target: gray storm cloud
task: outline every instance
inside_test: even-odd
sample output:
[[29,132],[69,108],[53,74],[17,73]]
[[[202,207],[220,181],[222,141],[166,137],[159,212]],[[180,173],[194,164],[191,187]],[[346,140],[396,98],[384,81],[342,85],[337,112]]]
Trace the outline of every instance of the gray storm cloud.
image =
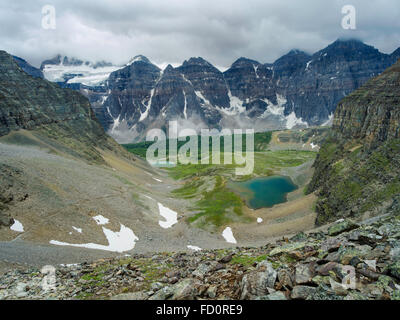
[[[295,1],[291,0],[150,0],[137,1],[117,0],[78,1],[44,0],[35,1],[26,0],[2,0],[0,4],[0,18],[1,22],[0,37],[1,49],[22,57],[38,67],[41,61],[58,53],[94,61],[105,60],[120,64],[124,63],[137,54],[143,54],[157,64],[169,63],[178,64],[192,56],[202,56],[218,67],[227,67],[239,57],[243,56],[263,62],[272,62],[283,54],[294,48],[310,52],[318,50],[340,37],[352,37],[359,38],[385,52],[391,52],[400,46],[400,4],[398,0],[334,0],[330,1],[312,0]],[[342,13],[341,8],[349,3],[357,9],[357,30],[344,30],[341,26]],[[54,31],[42,29],[42,7],[47,4],[55,6],[57,27]]]

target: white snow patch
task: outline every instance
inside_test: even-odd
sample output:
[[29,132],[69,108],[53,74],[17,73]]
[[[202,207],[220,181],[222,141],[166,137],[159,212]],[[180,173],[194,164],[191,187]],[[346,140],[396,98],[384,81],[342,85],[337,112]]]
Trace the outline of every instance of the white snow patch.
[[259,67],[260,66],[257,66],[253,64],[253,67],[255,72],[256,78],[259,78],[259,76],[257,72],[257,71]]
[[318,145],[315,145],[312,143],[310,144],[312,149],[318,148]]
[[9,228],[12,230],[18,232],[24,232],[24,228],[22,224],[22,223],[15,219],[14,220],[14,224]]
[[226,241],[226,242],[234,244],[238,243],[237,242],[233,235],[232,229],[229,227],[228,227],[223,231],[222,235]]
[[100,225],[105,225],[109,223],[109,219],[102,216],[102,215],[98,215],[94,217],[93,218],[99,226]]
[[140,122],[144,120],[148,117],[148,113],[149,113],[151,107],[152,101],[154,95],[155,89],[152,89],[150,94],[150,98],[149,101],[146,106],[146,110],[142,113],[140,118],[139,121]]
[[185,91],[183,89],[184,101],[184,111],[183,111],[185,119],[187,119],[187,99]]
[[203,104],[210,105],[211,105],[210,101],[207,100],[200,91],[195,91],[196,96],[200,98],[202,101],[203,99]]
[[72,226],[72,227],[76,232],[81,233],[82,233],[82,229],[80,228],[79,228]]
[[309,67],[312,62],[312,60],[308,61],[310,62],[307,62],[306,66],[305,71],[309,70]]
[[259,217],[258,219],[257,217],[257,223],[259,223],[259,224],[263,222],[263,219]]
[[188,245],[187,248],[194,251],[201,251],[202,249],[200,247],[196,246]]
[[332,112],[331,116],[330,114],[328,119],[324,124],[323,122],[322,126],[331,126],[333,123],[334,114]]
[[60,264],[61,267],[74,267],[80,265],[76,263],[74,264]]
[[267,108],[264,113],[264,114],[259,117],[263,119],[266,118],[270,115],[280,116],[284,117],[284,113],[285,107],[287,100],[284,96],[277,94],[276,96],[277,100],[277,104],[275,106],[270,100],[266,99],[262,100],[267,104]]
[[306,126],[308,127],[308,123],[302,120],[302,118],[297,118],[295,113],[294,111],[286,117],[286,126],[289,130],[293,128],[297,125]]
[[159,208],[159,212],[161,216],[165,218],[166,221],[159,221],[159,224],[162,228],[166,229],[170,228],[178,222],[177,219],[177,213],[174,211],[164,206],[160,203],[158,203]]
[[159,182],[162,183],[163,181],[159,179],[153,177],[154,180]]
[[102,245],[93,243],[81,244],[72,244],[64,242],[53,240],[50,241],[50,244],[62,246],[68,246],[86,248],[91,249],[95,249],[120,253],[132,250],[139,239],[133,232],[130,228],[128,228],[121,224],[120,232],[114,232],[104,227],[102,227],[104,233],[108,241],[108,245]]
[[243,105],[243,101],[241,100],[237,97],[232,95],[231,91],[229,89],[228,94],[230,101],[230,107],[229,109],[221,108],[217,106],[216,108],[221,112],[229,116],[234,116],[245,112],[247,110],[246,109]]
[[76,66],[66,66],[61,64],[59,65],[46,65],[43,71],[43,73],[46,79],[53,82],[64,82],[67,75],[77,75],[67,81],[68,84],[81,83],[88,86],[95,86],[100,85],[106,81],[111,73],[121,68],[120,66],[111,66],[99,67],[95,68],[90,64],[88,65],[84,64]]

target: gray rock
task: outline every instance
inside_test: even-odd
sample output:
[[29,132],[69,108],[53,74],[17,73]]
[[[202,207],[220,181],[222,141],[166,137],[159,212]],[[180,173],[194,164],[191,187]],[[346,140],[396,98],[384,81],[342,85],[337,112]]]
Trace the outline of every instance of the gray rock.
[[269,262],[263,261],[261,267],[259,263],[258,269],[264,271],[255,271],[247,274],[243,277],[241,287],[241,299],[251,299],[258,296],[263,296],[269,293],[274,287],[277,276],[277,273]]
[[116,296],[109,298],[112,300],[146,300],[148,299],[148,295],[146,293],[142,292],[134,292],[132,293],[128,293],[120,294]]
[[274,292],[264,296],[257,297],[256,296],[254,300],[263,300],[278,301],[287,300],[287,299],[284,293],[279,291],[275,291],[277,292]]
[[153,284],[152,282],[151,289],[155,292],[159,290],[163,287],[163,284],[159,282],[154,282]]
[[[4,226],[5,227],[9,227],[14,223],[14,219],[7,214],[3,212],[0,211],[0,227]],[[0,204],[1,206],[1,202]]]
[[313,277],[313,273],[310,267],[311,266],[307,264],[300,264],[300,265],[296,267],[295,280],[296,284],[303,284],[310,283]]
[[211,286],[207,289],[206,294],[209,298],[214,299],[216,297],[218,288],[218,287],[214,285],[212,286]]
[[172,299],[175,300],[193,300],[197,293],[196,284],[199,284],[193,279],[185,279],[180,282],[174,285],[173,288],[173,294]]
[[294,299],[306,300],[309,296],[311,296],[315,293],[316,289],[315,287],[303,286],[295,286],[292,291],[291,294],[291,298]]
[[170,286],[165,286],[167,287],[164,287],[158,291],[153,295],[148,299],[150,300],[166,300],[172,297],[174,293],[174,288]]
[[207,273],[208,273],[214,269],[217,263],[215,262],[213,265],[212,263],[210,264],[204,263],[200,264],[196,270],[192,273],[194,275],[192,276],[198,277],[201,279],[203,279]]
[[280,269],[278,272],[278,279],[281,285],[287,288],[293,288],[293,275],[288,270],[284,269]]
[[359,226],[350,220],[346,219],[346,220],[341,221],[334,224],[328,229],[328,234],[331,236],[336,236],[342,233],[346,232],[351,231],[358,228]]

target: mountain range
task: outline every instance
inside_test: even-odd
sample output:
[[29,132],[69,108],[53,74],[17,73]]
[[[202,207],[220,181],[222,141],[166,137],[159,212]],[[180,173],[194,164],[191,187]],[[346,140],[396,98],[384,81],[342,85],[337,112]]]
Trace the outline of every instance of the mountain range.
[[201,57],[188,59],[180,66],[175,68],[169,65],[163,70],[141,55],[135,57],[124,66],[118,66],[105,62],[94,63],[59,55],[52,59],[44,61],[37,73],[42,72],[46,80],[57,82],[60,86],[78,90],[87,96],[98,119],[106,131],[120,143],[125,143],[143,140],[148,129],[153,128],[165,128],[169,120],[178,120],[181,126],[196,128],[253,128],[257,131],[280,129],[288,129],[330,124],[338,102],[347,95],[390,66],[400,57],[400,48],[390,54],[386,54],[358,40],[338,40],[312,55],[299,50],[293,50],[272,63],[262,63],[246,58],[241,58],[234,62],[229,69],[223,72]]

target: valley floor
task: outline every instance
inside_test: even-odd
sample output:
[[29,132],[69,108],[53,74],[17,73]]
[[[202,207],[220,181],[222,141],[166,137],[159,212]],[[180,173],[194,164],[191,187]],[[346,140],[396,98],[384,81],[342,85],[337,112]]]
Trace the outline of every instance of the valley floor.
[[[227,243],[222,236],[222,229],[198,228],[187,223],[187,212],[193,212],[193,199],[178,196],[170,191],[182,188],[182,182],[170,178],[168,172],[150,167],[146,162],[139,159],[132,161],[119,157],[112,153],[100,150],[107,165],[96,165],[87,163],[63,153],[49,145],[36,134],[22,130],[0,139],[0,165],[7,166],[17,170],[9,174],[18,176],[18,183],[11,188],[16,192],[23,190],[28,196],[10,206],[9,214],[23,226],[23,232],[14,231],[4,227],[0,228],[0,259],[5,270],[7,265],[20,264],[36,266],[66,264],[95,260],[104,257],[114,257],[121,253],[115,247],[107,251],[87,248],[112,246],[106,234],[108,230],[123,243],[122,227],[129,229],[138,240],[134,241],[132,249],[124,250],[124,254],[135,254],[156,252],[179,251],[191,252],[188,246],[199,247],[205,250],[210,249],[240,246],[256,246],[263,245],[274,237],[314,228],[315,215],[312,208],[315,199],[313,195],[303,196],[303,188],[288,195],[288,202],[269,209],[253,210],[243,206],[244,215],[252,219],[246,223],[229,223],[238,244]],[[291,177],[299,185],[304,186],[312,173],[311,167],[313,160],[308,160],[299,166],[282,168],[281,172]],[[165,218],[161,216],[160,205],[177,213],[177,220],[171,227],[166,229],[161,226]],[[97,221],[99,216],[109,221],[103,225]],[[305,147],[297,142],[297,148],[312,150],[309,145]],[[265,221],[261,224],[256,221],[260,216]],[[71,247],[78,244],[82,247]]]

